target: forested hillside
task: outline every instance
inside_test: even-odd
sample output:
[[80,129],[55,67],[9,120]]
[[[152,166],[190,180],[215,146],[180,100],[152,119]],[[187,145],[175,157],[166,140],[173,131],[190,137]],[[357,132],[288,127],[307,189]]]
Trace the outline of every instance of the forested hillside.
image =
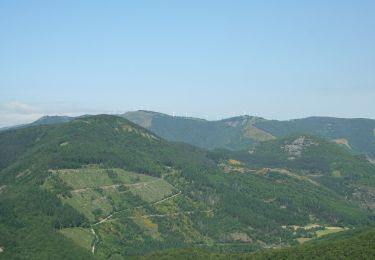
[[332,236],[302,245],[292,247],[287,249],[269,250],[256,253],[247,253],[233,254],[217,253],[199,249],[188,249],[168,250],[159,252],[141,257],[139,259],[194,259],[247,259],[251,260],[270,259],[323,259],[375,259],[375,230],[373,229],[368,231],[350,232],[337,236]]
[[185,144],[168,142],[157,135],[121,117],[104,115],[79,118],[62,124],[40,125],[6,131],[0,134],[0,203],[2,211],[0,226],[0,257],[13,258],[43,259],[53,255],[55,259],[87,259],[91,257],[101,259],[121,258],[142,255],[165,249],[188,248],[198,248],[212,252],[252,252],[257,250],[293,246],[332,233],[366,227],[374,223],[374,166],[361,156],[353,156],[346,148],[320,138],[308,135],[293,135],[287,138],[270,140],[260,144],[251,150],[234,151],[224,150],[207,151]]
[[[354,154],[368,154],[370,160],[375,158],[375,120],[369,119],[349,119],[326,117],[312,117],[285,121],[269,120],[258,117],[246,116],[240,116],[216,121],[212,121],[196,118],[173,116],[155,112],[142,111],[128,112],[121,116],[151,131],[165,139],[171,141],[183,142],[206,149],[226,148],[232,150],[238,150],[250,148],[260,142],[274,139],[280,137],[285,137],[294,134],[298,134],[302,133],[314,135],[336,143],[346,148]],[[45,116],[28,125],[17,126],[12,128],[20,128],[32,125],[44,125],[64,123],[73,120],[73,117],[59,116]],[[1,132],[12,127],[0,129]]]
[[375,158],[375,120],[369,119],[346,119],[326,117],[311,117],[307,118],[285,121],[270,120],[255,123],[255,126],[277,137],[289,135],[293,133],[307,133],[321,137],[335,142],[357,153],[367,154]]
[[315,135],[343,146],[354,153],[361,154],[367,154],[372,157],[375,157],[375,120],[367,119],[347,119],[324,117],[314,117],[287,121],[267,120],[259,117],[243,116],[236,117],[215,121],[209,121],[195,118],[175,117],[159,113],[147,111],[125,112],[124,117],[154,132],[167,140],[184,142],[208,149],[221,148],[225,148],[233,150],[246,149],[261,141],[271,140],[277,137],[284,137],[292,134],[303,133]]

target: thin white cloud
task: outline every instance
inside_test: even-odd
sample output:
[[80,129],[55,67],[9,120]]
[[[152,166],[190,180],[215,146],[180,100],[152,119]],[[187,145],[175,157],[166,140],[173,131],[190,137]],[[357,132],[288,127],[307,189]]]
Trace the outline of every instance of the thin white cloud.
[[0,127],[9,126],[27,123],[31,122],[35,120],[43,115],[40,108],[35,106],[17,101],[12,101],[0,105]]
[[2,105],[0,111],[11,114],[13,113],[18,114],[32,114],[39,113],[41,109],[35,106],[34,106],[24,103],[16,101],[11,101],[13,102],[4,103],[6,104]]
[[46,115],[72,116],[70,117],[79,116],[85,114],[94,114],[103,113],[103,111],[96,111],[88,109],[83,109],[75,108],[71,106],[54,106],[50,105],[44,106],[36,106],[22,102],[16,101],[12,101],[0,105],[0,128],[5,127],[17,125],[30,123]]
[[1,112],[0,113],[0,127],[12,126],[21,124],[30,123],[43,116],[43,114],[5,114]]

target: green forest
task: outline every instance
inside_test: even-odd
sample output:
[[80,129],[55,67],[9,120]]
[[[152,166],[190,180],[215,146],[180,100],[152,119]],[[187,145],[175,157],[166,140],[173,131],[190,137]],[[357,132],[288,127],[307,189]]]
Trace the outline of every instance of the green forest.
[[[285,259],[348,257],[348,252],[362,256],[373,256],[374,248],[367,238],[374,234],[371,228],[374,224],[375,168],[364,156],[354,154],[346,148],[328,140],[309,134],[293,134],[286,137],[266,140],[251,148],[236,151],[223,149],[207,150],[182,143],[170,142],[122,117],[105,115],[78,118],[60,124],[38,125],[4,131],[0,135],[0,248],[0,259],[68,259],[125,259],[129,258],[158,259],[186,258]],[[347,244],[356,245],[356,252]]]

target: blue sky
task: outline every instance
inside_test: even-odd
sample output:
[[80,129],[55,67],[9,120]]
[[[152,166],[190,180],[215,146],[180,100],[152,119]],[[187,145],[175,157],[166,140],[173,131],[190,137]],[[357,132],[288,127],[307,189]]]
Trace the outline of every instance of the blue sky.
[[375,117],[375,1],[347,1],[343,0],[307,1],[270,0],[266,1],[98,1],[15,1],[0,1],[0,126],[29,122],[44,114],[115,113],[140,109],[154,110],[171,114],[195,116],[213,119],[246,113],[272,119],[286,119],[320,115],[344,117]]

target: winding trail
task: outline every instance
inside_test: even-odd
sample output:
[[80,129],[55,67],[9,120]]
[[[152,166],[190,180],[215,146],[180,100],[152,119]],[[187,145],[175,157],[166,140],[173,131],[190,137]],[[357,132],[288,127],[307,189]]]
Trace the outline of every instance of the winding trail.
[[[99,241],[99,238],[93,227],[93,226],[101,224],[109,221],[113,221],[112,217],[116,214],[130,210],[142,208],[145,206],[144,205],[122,210],[114,212],[101,220],[91,225],[91,231],[92,233],[95,237],[95,239],[92,246],[92,253],[94,256],[95,252],[96,246]],[[132,219],[147,218],[158,217],[162,218],[181,215],[186,214],[190,215],[198,212],[203,213],[209,213],[213,211],[211,208],[210,210],[192,211],[184,211],[166,214],[152,214],[133,217],[130,216],[126,218]],[[153,203],[149,203],[152,205],[155,205],[171,199],[178,196],[183,193],[180,190],[179,192],[168,197],[160,200]]]
[[[114,212],[109,215],[101,220],[91,225],[91,231],[95,238],[91,251],[94,256],[95,252],[96,245],[99,241],[99,238],[93,227],[93,226],[101,224],[106,222],[112,220],[113,215],[130,210],[142,208],[145,206],[138,206],[136,207],[130,208]],[[141,218],[152,217],[162,217],[173,216],[184,213],[185,212],[180,212],[182,213],[174,213],[162,215],[156,215],[158,214],[140,216]],[[160,200],[153,203],[151,203],[151,205],[155,205],[171,199],[181,194],[182,192],[183,191],[179,191],[179,192],[166,198]],[[140,217],[130,217],[128,218],[134,219]],[[111,185],[109,186],[105,186],[108,187],[113,187],[116,185]],[[141,185],[147,185],[147,183],[141,183]],[[80,189],[78,192],[83,190],[87,190],[85,189]],[[186,212],[186,214],[191,214],[190,212]]]
[[95,253],[95,249],[96,245],[99,241],[99,238],[95,231],[93,227],[91,227],[91,231],[93,234],[95,238],[95,239],[92,246],[92,251],[91,249],[93,256]]
[[107,189],[116,188],[121,186],[128,187],[132,187],[139,188],[147,186],[152,183],[159,182],[157,181],[162,181],[162,179],[156,179],[158,180],[154,180],[146,182],[142,182],[131,184],[118,184],[106,185],[94,187],[89,187],[78,189],[71,190],[70,192],[75,193],[79,193],[84,192],[88,190],[91,190],[99,188],[102,189]]
[[155,205],[161,203],[165,201],[173,198],[181,194],[182,192],[183,191],[179,191],[178,193],[163,199],[153,203],[151,204]]
[[[125,209],[111,213],[111,214],[99,221],[93,224],[94,225],[96,225],[104,223],[112,219],[113,215],[130,210],[142,208],[145,206],[138,206],[136,207]],[[151,205],[155,205],[171,199],[181,194],[182,192],[183,191],[179,191],[179,192],[166,198],[160,200],[155,202],[151,203]]]
[[145,215],[134,217],[127,217],[130,219],[144,218],[159,217],[163,218],[164,217],[177,216],[182,214],[186,214],[190,215],[198,212],[203,213],[209,213],[213,211],[211,208],[210,210],[192,211],[183,211],[174,213],[164,214],[153,214]]

